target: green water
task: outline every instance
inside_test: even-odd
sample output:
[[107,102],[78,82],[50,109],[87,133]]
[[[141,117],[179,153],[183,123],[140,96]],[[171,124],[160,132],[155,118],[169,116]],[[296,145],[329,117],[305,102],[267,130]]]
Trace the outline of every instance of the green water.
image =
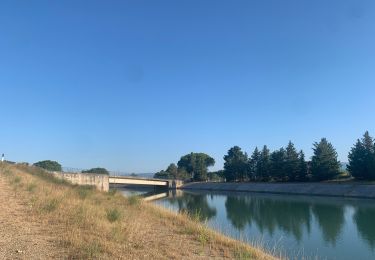
[[261,243],[263,247],[273,251],[275,247],[277,252],[292,258],[345,259],[375,259],[375,200],[348,199],[325,197],[315,197],[280,195],[269,195],[249,193],[240,193],[184,192],[178,196],[173,196],[153,202],[172,210],[180,212],[184,211],[194,215],[209,226],[225,234],[250,243]]

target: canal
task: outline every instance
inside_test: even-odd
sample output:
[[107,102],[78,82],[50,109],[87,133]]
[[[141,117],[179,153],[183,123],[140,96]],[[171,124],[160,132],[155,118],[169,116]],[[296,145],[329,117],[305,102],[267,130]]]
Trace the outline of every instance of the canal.
[[[375,259],[375,200],[323,197],[282,195],[247,193],[238,193],[224,192],[226,193],[181,191],[164,198],[153,202],[176,212],[186,212],[194,216],[210,227],[232,237],[254,245],[260,245],[270,251],[279,253],[290,258],[347,259]],[[127,195],[129,191],[124,190]]]

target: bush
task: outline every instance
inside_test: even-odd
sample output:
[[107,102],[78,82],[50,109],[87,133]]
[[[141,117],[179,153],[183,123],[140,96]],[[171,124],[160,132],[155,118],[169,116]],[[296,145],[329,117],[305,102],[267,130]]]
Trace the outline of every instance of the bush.
[[40,161],[36,163],[33,164],[33,165],[44,169],[50,171],[62,171],[62,167],[61,166],[58,162],[49,160],[44,160],[46,161]]
[[87,170],[83,170],[82,173],[91,173],[100,174],[104,174],[109,175],[109,173],[105,168],[101,168],[97,167],[98,168],[94,168]]
[[114,208],[115,209],[111,209],[107,210],[107,218],[110,223],[111,221],[111,223],[116,221],[120,219],[121,217],[121,213],[118,209]]

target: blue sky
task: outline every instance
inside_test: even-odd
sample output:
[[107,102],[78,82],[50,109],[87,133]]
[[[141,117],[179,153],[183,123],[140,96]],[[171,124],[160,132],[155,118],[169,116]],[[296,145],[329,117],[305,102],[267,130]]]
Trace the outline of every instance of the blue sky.
[[19,1],[0,1],[0,153],[4,152],[9,160],[34,162],[45,159],[57,160],[65,166],[84,168],[102,166],[112,170],[131,172],[153,172],[167,167],[170,162],[177,162],[180,156],[192,152],[206,152],[217,160],[214,170],[222,168],[224,155],[231,146],[238,145],[249,153],[257,146],[268,145],[272,150],[284,146],[291,140],[310,157],[312,143],[326,136],[337,149],[340,160],[347,161],[347,154],[354,141],[367,130],[375,136],[375,1],[303,1],[299,0],[291,1],[192,1]]

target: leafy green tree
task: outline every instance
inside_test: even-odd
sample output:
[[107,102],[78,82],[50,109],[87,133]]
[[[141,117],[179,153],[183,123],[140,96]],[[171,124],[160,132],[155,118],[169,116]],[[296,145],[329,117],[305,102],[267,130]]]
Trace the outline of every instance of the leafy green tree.
[[295,181],[297,178],[299,171],[299,162],[298,153],[294,146],[294,145],[290,140],[287,147],[286,146],[285,161],[285,170],[286,176],[288,179],[288,181]]
[[350,152],[348,156],[349,160],[349,165],[346,167],[352,176],[358,179],[375,180],[375,148],[374,139],[370,136],[368,130],[360,141],[359,138],[356,143]]
[[252,180],[257,180],[258,178],[257,174],[258,172],[257,168],[260,157],[260,153],[257,147],[256,147],[253,152],[250,159],[249,160],[249,168],[248,177]]
[[337,153],[335,149],[332,144],[328,142],[326,138],[322,138],[319,143],[315,142],[313,148],[314,154],[311,161],[311,173],[314,179],[319,181],[332,179],[340,173],[339,168],[340,170],[340,164],[337,158]]
[[181,168],[180,170],[174,163],[172,163],[166,168],[168,169],[160,171],[156,173],[155,172],[154,178],[167,179],[178,179],[185,180],[191,178],[188,176],[190,176],[185,169]]
[[179,169],[184,169],[192,176],[193,180],[198,181],[205,181],[209,178],[207,174],[208,170],[207,168],[214,165],[215,164],[215,160],[213,158],[206,154],[202,153],[191,153],[181,157],[181,158],[177,164]]
[[274,179],[280,181],[285,180],[286,174],[285,168],[286,160],[286,152],[284,148],[280,148],[280,149],[275,151],[271,153],[270,158],[270,176]]
[[302,150],[299,152],[298,159],[299,157],[298,174],[296,180],[301,181],[307,181],[308,179],[308,171],[307,162],[305,160],[305,156],[303,151]]
[[270,152],[266,145],[265,144],[260,154],[259,160],[257,164],[257,175],[259,178],[259,179],[264,181],[269,179],[270,175]]
[[220,170],[216,171],[213,171],[208,173],[209,180],[212,181],[223,181],[225,179],[224,170]]
[[162,170],[160,171],[156,173],[155,173],[153,177],[155,178],[162,179],[171,179],[171,178],[170,174],[166,171],[164,170]]
[[45,161],[40,161],[33,164],[35,166],[45,169],[49,171],[62,171],[62,167],[61,166],[58,162],[49,160],[43,160]]
[[248,175],[248,157],[246,153],[242,152],[240,147],[236,146],[234,146],[228,150],[228,154],[224,156],[224,175],[227,181],[233,181],[237,180],[244,181],[245,179]]
[[177,179],[178,175],[178,170],[177,166],[173,163],[171,163],[167,168],[166,170],[173,179]]
[[83,170],[82,173],[88,173],[103,174],[109,175],[108,169],[107,171],[105,168],[96,167],[98,168],[92,168],[88,170]]

